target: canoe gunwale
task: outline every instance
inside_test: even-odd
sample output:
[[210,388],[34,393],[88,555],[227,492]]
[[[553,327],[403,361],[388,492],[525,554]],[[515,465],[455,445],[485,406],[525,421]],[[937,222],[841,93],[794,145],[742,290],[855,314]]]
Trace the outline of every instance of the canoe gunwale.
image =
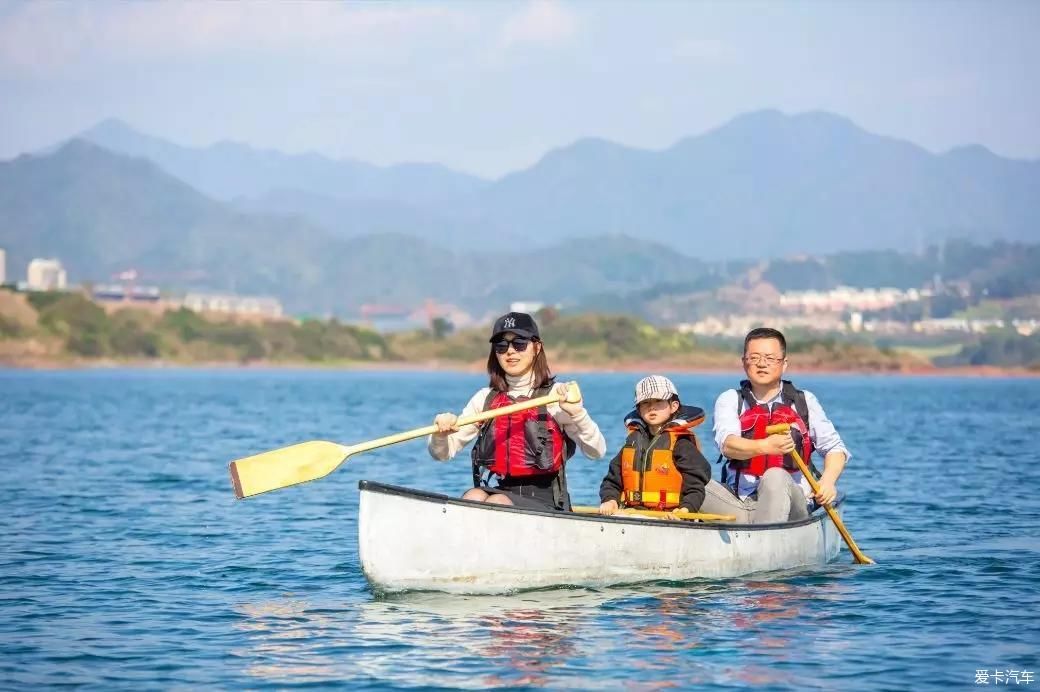
[[[439,504],[446,504],[495,512],[503,512],[546,517],[554,519],[629,524],[633,524],[645,527],[650,523],[647,519],[627,516],[583,514],[545,510],[537,510],[466,500],[437,493],[361,479],[358,485],[360,491],[402,497]],[[820,507],[815,512],[805,519],[794,521],[765,524],[750,524],[721,521],[715,522],[676,521],[658,520],[656,523],[663,527],[715,531],[721,529],[745,531],[772,530],[805,526],[820,522],[827,518],[826,512]],[[845,494],[841,492],[831,507],[839,507],[845,498]]]

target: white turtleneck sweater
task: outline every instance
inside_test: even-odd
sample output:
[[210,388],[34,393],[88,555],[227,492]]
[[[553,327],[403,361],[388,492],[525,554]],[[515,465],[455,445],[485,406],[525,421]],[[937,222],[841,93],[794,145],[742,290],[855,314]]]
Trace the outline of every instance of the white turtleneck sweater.
[[[604,456],[606,449],[605,439],[598,426],[584,408],[577,414],[573,416],[561,409],[559,404],[554,403],[547,406],[547,411],[556,421],[568,437],[575,441],[585,456],[591,459],[598,459]],[[458,431],[447,435],[434,434],[428,437],[428,449],[433,458],[442,461],[451,459],[470,442],[477,437],[479,430],[478,425],[472,424],[460,427]],[[519,377],[505,376],[509,387],[508,394],[513,397],[531,397],[533,393],[533,370]],[[459,417],[477,414],[483,411],[485,402],[491,389],[486,386],[474,394],[461,413]]]

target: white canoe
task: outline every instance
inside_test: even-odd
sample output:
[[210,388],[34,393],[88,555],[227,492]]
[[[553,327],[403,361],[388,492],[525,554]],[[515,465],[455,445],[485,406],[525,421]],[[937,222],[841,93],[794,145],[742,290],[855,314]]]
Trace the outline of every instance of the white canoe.
[[368,481],[360,481],[359,552],[362,569],[373,589],[381,593],[420,590],[473,594],[490,594],[561,585],[600,586],[658,580],[716,579],[823,564],[837,556],[843,540],[822,509],[803,521],[763,525],[681,522],[529,510],[467,501],[446,496]]

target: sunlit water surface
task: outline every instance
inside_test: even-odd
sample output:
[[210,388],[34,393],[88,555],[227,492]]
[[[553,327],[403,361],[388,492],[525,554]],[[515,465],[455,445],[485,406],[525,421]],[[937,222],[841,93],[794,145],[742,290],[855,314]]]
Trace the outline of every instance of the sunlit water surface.
[[[0,508],[0,682],[5,687],[76,685],[92,688],[344,686],[352,689],[526,687],[655,689],[661,687],[812,689],[976,688],[977,671],[1037,671],[1040,627],[1037,620],[1040,558],[1040,389],[1031,380],[813,376],[798,381],[818,394],[855,455],[840,483],[849,494],[845,522],[876,567],[854,567],[846,550],[826,568],[721,581],[645,584],[605,589],[567,588],[492,597],[464,597],[425,593],[376,598],[367,587],[357,559],[357,481],[364,478],[457,495],[471,479],[467,460],[435,464],[419,440],[356,456],[327,479],[243,501],[233,500],[225,465],[233,458],[311,438],[358,442],[426,424],[441,410],[459,410],[482,378],[459,374],[296,371],[136,371],[32,372],[0,370]],[[587,405],[615,450],[625,437],[620,418],[629,410],[633,375],[581,375]],[[574,501],[591,505],[606,463],[577,458],[568,469]],[[674,376],[685,402],[706,407],[735,377]]]

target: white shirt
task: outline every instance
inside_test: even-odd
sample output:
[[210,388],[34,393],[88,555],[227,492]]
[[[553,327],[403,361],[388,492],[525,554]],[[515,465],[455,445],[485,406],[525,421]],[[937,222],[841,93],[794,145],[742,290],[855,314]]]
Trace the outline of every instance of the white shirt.
[[[606,451],[606,441],[598,426],[584,409],[573,417],[560,408],[559,404],[553,403],[547,406],[547,410],[568,437],[576,442],[585,456],[591,459],[598,459],[603,457]],[[446,435],[430,435],[428,439],[428,450],[433,458],[442,461],[451,459],[479,434],[480,428],[474,424],[459,427],[459,431]],[[518,378],[506,376],[508,387],[508,395],[515,398],[520,396],[531,397],[534,391],[533,382],[533,370],[527,374]],[[477,414],[483,411],[488,394],[492,391],[488,386],[476,392],[461,412],[460,417]]]
[[[833,451],[843,451],[848,461],[851,456],[833,424],[827,417],[816,397],[809,391],[803,390],[809,415],[809,434],[817,451],[824,456]],[[715,404],[713,419],[713,431],[716,444],[721,452],[726,439],[732,435],[740,437],[742,432],[739,417],[747,408],[747,404],[743,400],[736,389],[730,389],[720,395]],[[742,500],[757,491],[759,477],[741,472],[738,482],[738,495]],[[812,496],[811,486],[801,473],[796,471],[792,475],[792,479],[801,486],[808,499]],[[756,402],[771,409],[781,401],[782,390],[766,402],[755,398]]]

